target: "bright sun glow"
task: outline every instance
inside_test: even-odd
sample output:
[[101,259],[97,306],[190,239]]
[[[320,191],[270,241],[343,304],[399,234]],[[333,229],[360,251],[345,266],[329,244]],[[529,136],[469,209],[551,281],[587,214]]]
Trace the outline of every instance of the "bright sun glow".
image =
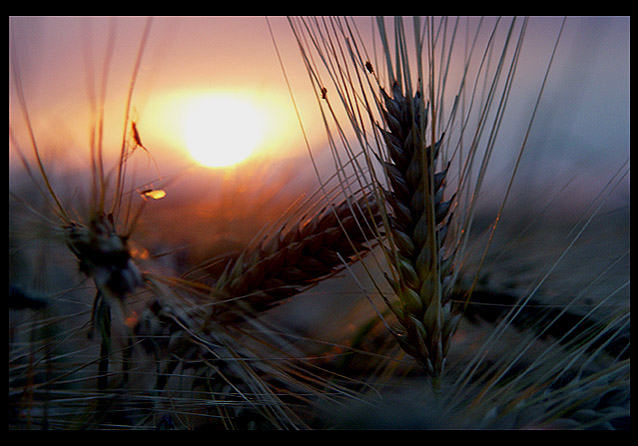
[[182,124],[187,149],[194,160],[207,167],[225,167],[233,165],[244,160],[250,156],[258,145],[263,142],[266,127],[264,113],[248,99],[228,94],[226,95],[219,94],[194,98],[186,107]]
[[[306,145],[287,91],[247,88],[239,86],[235,89],[213,90],[204,89],[170,90],[151,97],[144,110],[143,117],[138,126],[142,140],[158,160],[163,170],[178,168],[194,163],[214,168],[226,168],[246,161],[259,159],[266,163],[276,159],[300,156],[301,150],[305,154]],[[319,127],[318,138],[310,135],[312,141],[324,141],[325,135],[323,127]],[[308,107],[316,105],[312,101]]]

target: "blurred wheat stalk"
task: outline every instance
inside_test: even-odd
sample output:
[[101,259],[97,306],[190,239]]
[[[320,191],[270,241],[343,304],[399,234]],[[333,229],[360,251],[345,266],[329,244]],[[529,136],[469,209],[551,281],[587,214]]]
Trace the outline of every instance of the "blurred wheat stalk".
[[[594,325],[585,316],[556,336],[557,340],[530,362],[529,355],[570,308],[528,329],[516,347],[492,360],[489,354],[519,323],[536,290],[508,307],[481,350],[469,349],[449,372],[446,362],[479,276],[477,271],[466,288],[459,288],[477,200],[512,86],[527,22],[512,19],[500,41],[501,20],[490,31],[484,48],[479,48],[478,29],[472,43],[466,42],[465,70],[450,102],[448,77],[459,21],[441,20],[413,18],[409,32],[404,18],[375,20],[381,57],[377,61],[352,20],[336,18],[289,19],[321,107],[336,166],[317,193],[294,204],[289,212],[265,227],[239,254],[229,253],[196,266],[179,278],[155,271],[137,255],[130,242],[147,196],[137,210],[132,212],[134,194],[127,162],[142,142],[128,112],[151,21],[147,23],[135,61],[124,118],[124,135],[114,185],[109,182],[102,161],[100,104],[106,92],[95,103],[96,117],[90,152],[92,169],[91,204],[79,223],[55,191],[30,124],[26,96],[21,87],[18,60],[13,58],[14,79],[35,156],[37,173],[23,156],[25,167],[56,217],[30,208],[64,242],[93,286],[93,309],[61,317],[49,315],[54,302],[70,299],[77,287],[46,300],[17,288],[10,289],[11,304],[20,317],[10,321],[10,426],[59,428],[190,427],[200,424],[226,429],[331,427],[346,424],[349,403],[362,402],[365,414],[377,409],[378,392],[405,373],[414,374],[414,410],[423,412],[429,427],[596,427],[628,416],[629,359],[627,338],[629,314],[621,311]],[[385,305],[370,323],[357,328],[349,347],[336,338],[333,345],[368,359],[362,375],[317,352],[301,337],[260,317],[270,310],[351,267],[360,265]],[[80,342],[89,322],[100,339],[100,353]],[[397,345],[422,367],[418,372],[394,349]],[[360,347],[375,335],[384,340],[373,351]],[[343,416],[334,423],[320,411],[326,406]],[[620,339],[621,343],[610,360],[608,347]],[[222,264],[221,274],[210,274],[212,264]],[[24,307],[36,312],[34,318],[23,315]],[[27,202],[10,191],[17,204]],[[519,159],[526,145],[527,133],[519,150]],[[484,261],[491,235],[479,263]],[[368,419],[361,426],[375,428]],[[488,62],[497,54],[495,67]]]

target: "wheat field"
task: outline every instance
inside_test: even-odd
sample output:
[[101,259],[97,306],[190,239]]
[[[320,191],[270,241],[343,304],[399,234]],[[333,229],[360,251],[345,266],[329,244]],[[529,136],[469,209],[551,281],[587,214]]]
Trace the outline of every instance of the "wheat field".
[[[629,17],[310,17],[10,18],[9,285],[9,429],[280,430],[530,430],[630,430],[629,117]],[[180,136],[176,121],[187,114],[190,124],[205,117],[203,144],[238,153],[233,144],[260,128],[265,142],[247,158],[228,167],[206,167]],[[186,113],[185,102],[208,97],[213,86],[229,97],[232,87],[264,108],[263,124],[241,103],[235,128],[231,101],[218,113],[209,107]]]

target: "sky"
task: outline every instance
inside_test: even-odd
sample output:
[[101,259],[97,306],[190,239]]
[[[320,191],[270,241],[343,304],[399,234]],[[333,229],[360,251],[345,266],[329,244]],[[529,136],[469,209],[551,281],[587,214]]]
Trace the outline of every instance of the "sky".
[[[139,130],[148,146],[156,147],[158,152],[171,151],[183,156],[184,142],[180,137],[180,116],[175,116],[180,97],[220,93],[242,94],[258,102],[271,118],[272,133],[299,133],[290,100],[265,17],[215,18],[154,18],[135,88],[133,107]],[[87,125],[79,124],[78,119],[87,118],[87,69],[91,63],[97,80],[101,74],[110,26],[115,26],[115,43],[108,81],[107,121],[120,125],[133,66],[147,18],[77,18],[57,17],[53,18],[16,18],[14,31],[22,81],[25,86],[29,110],[46,131],[46,122],[58,130],[62,124],[65,131],[75,135],[79,132],[78,145],[85,143]],[[271,23],[279,32],[286,31],[284,18],[272,18]],[[274,134],[269,146],[278,145],[287,140]],[[296,140],[280,151],[287,152],[295,145],[301,145],[302,141]],[[292,53],[289,38],[281,52]],[[121,136],[121,131],[115,131],[115,144]]]
[[[184,129],[209,111],[205,108],[193,108],[198,99],[231,96],[250,103],[260,117],[258,122],[245,113],[238,128],[219,117],[220,128],[204,123],[204,137],[218,142],[221,151],[234,152],[232,141],[250,137],[250,128],[261,128],[257,146],[252,149],[253,160],[270,163],[298,159],[312,176],[306,143],[319,152],[325,143],[325,133],[308,77],[286,17],[235,17],[154,17],[135,85],[131,113],[145,147],[149,148],[163,174],[177,173],[197,164]],[[109,36],[116,38],[108,74],[105,128],[105,151],[117,154],[123,131],[123,114],[131,75],[147,19],[143,17],[93,18],[63,17],[13,17],[11,30],[26,100],[39,145],[53,158],[69,165],[87,168],[91,116],[87,91],[106,85],[101,79]],[[526,175],[533,184],[558,165],[573,170],[596,171],[602,183],[629,155],[629,17],[577,17],[569,19],[529,144],[536,149]],[[524,127],[537,92],[546,61],[561,21],[554,17],[535,17],[530,22],[526,55],[519,69],[521,84],[511,101],[512,116]],[[14,82],[10,81],[10,127],[23,147],[28,147]],[[511,168],[511,158],[496,159],[494,171]],[[294,106],[278,56],[280,55],[294,95]],[[356,17],[363,30],[372,22],[369,17]],[[273,43],[268,24],[272,27],[277,47]],[[303,133],[294,107],[300,111]],[[19,161],[10,152],[10,165]],[[505,131],[504,144],[509,145]]]

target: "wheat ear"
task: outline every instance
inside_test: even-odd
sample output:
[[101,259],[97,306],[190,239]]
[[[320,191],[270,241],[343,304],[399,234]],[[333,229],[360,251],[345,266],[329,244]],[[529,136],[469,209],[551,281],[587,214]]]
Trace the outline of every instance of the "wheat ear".
[[421,363],[431,375],[437,376],[441,373],[451,337],[459,320],[459,315],[452,312],[448,282],[452,272],[452,256],[444,258],[443,244],[449,227],[454,196],[444,201],[446,168],[436,172],[436,166],[442,137],[436,144],[426,145],[427,115],[428,111],[421,93],[417,91],[413,97],[405,95],[396,81],[389,96],[382,88],[383,113],[386,129],[380,129],[386,144],[388,159],[384,166],[390,190],[384,190],[384,198],[389,207],[388,234],[391,238],[389,252],[392,260],[394,277],[386,276],[401,304],[392,307],[404,330],[397,337],[402,348]]
[[298,223],[287,229],[280,229],[254,246],[249,246],[237,259],[229,261],[226,268],[211,291],[217,303],[208,319],[225,323],[236,322],[246,316],[252,317],[277,305],[284,300],[313,286],[320,281],[341,271],[346,265],[355,261],[369,249],[367,242],[381,221],[378,209],[371,199],[365,197],[359,199],[349,198],[335,206],[329,205],[307,221]]
[[[447,165],[436,171],[441,140],[436,142],[434,116],[441,111],[433,94],[428,95],[435,105],[429,111],[423,95],[424,71],[419,63],[418,89],[412,95],[407,52],[398,50],[394,67],[382,19],[377,20],[385,54],[391,91],[384,90],[371,62],[365,60],[365,48],[348,20],[328,19],[329,25],[338,30],[335,35],[323,33],[325,24],[316,19],[301,20],[300,26],[292,19],[291,24],[301,48],[312,45],[324,63],[363,150],[367,168],[356,164],[362,176],[371,175],[370,184],[378,185],[375,195],[382,217],[385,240],[378,238],[390,269],[386,276],[399,302],[395,304],[384,298],[402,327],[394,333],[404,351],[419,361],[430,376],[440,376],[451,338],[460,319],[460,315],[452,312],[449,286],[453,283],[452,256],[444,258],[443,244],[449,227],[454,196],[444,200]],[[302,51],[311,77],[338,126],[338,117],[333,111],[328,90],[320,76],[320,71],[306,51]],[[397,18],[397,46],[404,45],[402,20]],[[377,178],[375,160],[381,161],[385,175],[385,185]],[[336,73],[333,66],[355,64],[354,70]],[[381,133],[372,138],[367,121]],[[433,116],[432,125],[428,130],[428,115]],[[365,77],[358,71],[364,69],[371,75]],[[419,54],[425,49],[419,46]]]

